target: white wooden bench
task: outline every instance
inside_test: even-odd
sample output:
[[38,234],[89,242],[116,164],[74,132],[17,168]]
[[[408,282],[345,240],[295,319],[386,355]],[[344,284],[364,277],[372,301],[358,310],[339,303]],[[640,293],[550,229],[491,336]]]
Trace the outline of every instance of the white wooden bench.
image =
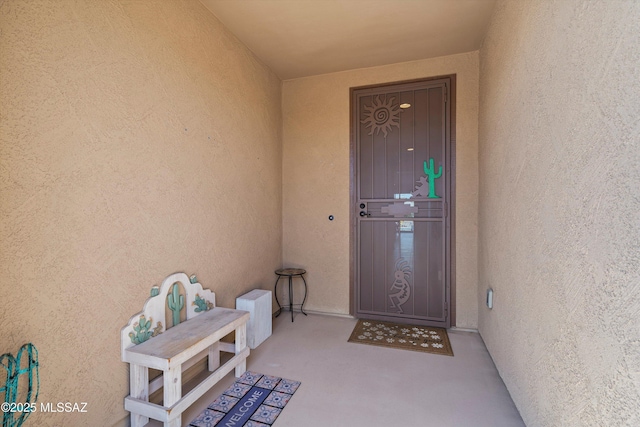
[[[125,398],[124,408],[131,413],[131,427],[143,427],[151,418],[163,422],[165,427],[181,427],[181,415],[187,408],[234,368],[237,378],[246,371],[246,359],[250,352],[246,342],[246,326],[250,316],[246,311],[215,307],[215,294],[198,283],[193,275],[191,280],[183,273],[176,273],[166,278],[160,288],[154,287],[141,312],[132,317],[121,332],[122,350],[122,360],[130,364],[130,395]],[[182,397],[182,372],[204,358],[208,356],[208,369],[212,373]],[[161,405],[149,402],[149,395],[163,387],[163,401]],[[220,367],[220,351],[235,353],[230,359]],[[149,383],[149,368],[161,370],[163,374]],[[219,341],[225,336],[235,330],[235,344]]]

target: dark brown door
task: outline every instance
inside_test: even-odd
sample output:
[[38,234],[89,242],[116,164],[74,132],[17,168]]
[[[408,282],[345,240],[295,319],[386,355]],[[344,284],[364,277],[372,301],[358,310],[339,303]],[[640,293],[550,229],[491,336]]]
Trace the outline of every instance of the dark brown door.
[[353,211],[355,228],[354,261],[355,313],[357,317],[445,327],[450,327],[450,201],[451,193],[450,92],[451,77],[373,88],[352,89],[352,99],[355,170],[354,182],[355,192]]

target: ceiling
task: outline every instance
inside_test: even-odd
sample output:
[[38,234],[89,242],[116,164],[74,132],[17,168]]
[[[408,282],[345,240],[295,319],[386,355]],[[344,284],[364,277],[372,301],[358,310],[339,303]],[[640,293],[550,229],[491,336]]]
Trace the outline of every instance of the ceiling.
[[253,52],[283,80],[360,68],[396,63],[473,51],[479,49],[490,19],[495,0],[200,0],[210,11]]

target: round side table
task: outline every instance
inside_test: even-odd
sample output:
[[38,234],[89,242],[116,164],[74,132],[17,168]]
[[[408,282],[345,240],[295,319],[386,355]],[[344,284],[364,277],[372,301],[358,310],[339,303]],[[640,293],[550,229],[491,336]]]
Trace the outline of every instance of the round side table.
[[[303,306],[306,300],[307,294],[307,285],[303,275],[306,273],[307,270],[295,268],[285,268],[276,270],[275,273],[278,276],[274,286],[274,295],[279,308],[275,317],[278,317],[284,308],[281,306],[277,297],[277,286],[281,277],[288,277],[289,291],[289,309],[291,313],[291,320],[294,321],[293,310],[293,306],[300,306],[300,310],[305,316],[308,314],[303,311]],[[293,304],[293,293],[292,278],[298,276],[303,280],[305,288],[304,289],[304,297],[301,304]]]

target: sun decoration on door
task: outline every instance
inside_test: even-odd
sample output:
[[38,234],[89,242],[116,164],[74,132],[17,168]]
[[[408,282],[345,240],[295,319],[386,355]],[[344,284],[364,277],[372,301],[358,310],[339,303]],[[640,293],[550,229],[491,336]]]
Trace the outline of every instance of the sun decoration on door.
[[378,95],[373,98],[372,106],[364,106],[365,114],[365,119],[360,122],[370,128],[370,133],[368,135],[379,134],[381,130],[385,137],[391,130],[392,126],[399,127],[399,115],[402,110],[400,109],[399,104],[393,104],[394,97],[387,99],[386,94],[383,101],[380,100],[380,95]]

